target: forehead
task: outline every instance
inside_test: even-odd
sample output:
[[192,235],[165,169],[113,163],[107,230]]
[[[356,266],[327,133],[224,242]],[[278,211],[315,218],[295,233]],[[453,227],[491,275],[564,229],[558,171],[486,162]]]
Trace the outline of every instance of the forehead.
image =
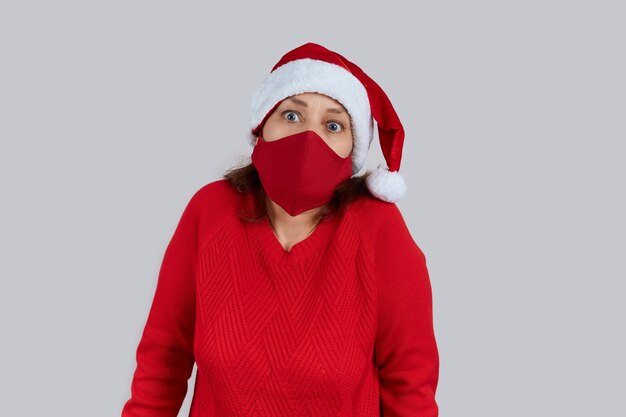
[[307,104],[313,102],[317,101],[321,101],[325,105],[329,107],[338,107],[346,111],[345,107],[338,101],[331,97],[321,93],[313,92],[307,92],[303,93],[297,94],[287,97],[281,101],[281,104],[285,103],[289,104],[293,104],[295,102],[303,102]]

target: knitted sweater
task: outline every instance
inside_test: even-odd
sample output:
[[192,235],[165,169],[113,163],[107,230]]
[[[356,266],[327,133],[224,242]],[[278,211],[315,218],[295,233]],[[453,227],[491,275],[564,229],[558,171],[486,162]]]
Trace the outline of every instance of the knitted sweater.
[[190,417],[338,416],[433,417],[439,415],[435,395],[438,382],[439,359],[433,326],[431,286],[424,255],[413,239],[397,206],[366,195],[351,204],[342,216],[320,223],[307,238],[286,251],[275,235],[268,219],[258,223],[244,223],[237,215],[237,207],[246,197],[235,192],[224,178],[204,185],[190,198],[164,254],[150,311],[136,353],[136,366],[131,386],[131,395],[122,408],[122,417],[176,417],[185,397],[194,362],[197,367]]

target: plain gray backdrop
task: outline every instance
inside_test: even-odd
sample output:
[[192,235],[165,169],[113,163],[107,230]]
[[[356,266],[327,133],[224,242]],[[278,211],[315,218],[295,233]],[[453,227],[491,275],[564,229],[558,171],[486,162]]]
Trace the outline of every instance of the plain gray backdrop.
[[[251,96],[282,54],[308,41],[322,44],[354,61],[386,90],[406,130],[401,170],[410,190],[398,204],[417,244],[426,254],[433,289],[435,327],[441,363],[437,397],[442,416],[625,416],[625,245],[624,199],[626,116],[625,8],[616,1],[542,1],[402,2],[318,2],[6,1],[0,5],[0,179],[2,188],[0,288],[2,416],[117,416],[129,396],[136,349],[150,306],[163,253],[187,201],[200,186],[215,180],[252,151],[245,138]],[[366,167],[372,168],[384,160],[375,136]],[[180,416],[188,414],[195,371]]]

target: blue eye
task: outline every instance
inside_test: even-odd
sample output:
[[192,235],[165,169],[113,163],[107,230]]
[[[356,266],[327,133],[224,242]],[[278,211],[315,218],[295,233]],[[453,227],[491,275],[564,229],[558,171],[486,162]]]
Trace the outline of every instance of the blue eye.
[[[283,116],[287,118],[288,121],[293,122],[298,121],[299,119],[299,117],[297,113],[293,111],[289,110],[283,112]],[[293,116],[293,117],[290,116],[294,115]]]
[[[333,132],[339,132],[343,131],[343,126],[341,123],[335,122],[331,122],[327,125],[331,128],[328,130],[331,130]],[[330,127],[332,126],[337,126],[335,127]],[[340,130],[337,130],[338,129]]]

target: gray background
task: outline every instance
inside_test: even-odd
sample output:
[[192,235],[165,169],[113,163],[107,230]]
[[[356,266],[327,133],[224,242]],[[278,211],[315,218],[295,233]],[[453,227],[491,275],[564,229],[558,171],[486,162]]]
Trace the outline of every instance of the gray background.
[[[398,204],[416,241],[427,257],[434,294],[434,316],[442,369],[437,396],[442,416],[625,416],[624,304],[625,252],[624,156],[626,93],[624,8],[616,1],[400,2],[286,2],[234,3],[139,1],[3,1],[0,6],[0,179],[2,188],[0,288],[2,416],[116,416],[129,396],[136,348],[150,306],[163,251],[191,194],[252,152],[245,138],[250,97],[283,53],[308,41],[322,43],[359,65],[386,90],[405,127],[406,139],[401,170],[410,188]],[[367,164],[370,169],[383,160],[376,137]],[[189,393],[179,415],[188,414]]]

